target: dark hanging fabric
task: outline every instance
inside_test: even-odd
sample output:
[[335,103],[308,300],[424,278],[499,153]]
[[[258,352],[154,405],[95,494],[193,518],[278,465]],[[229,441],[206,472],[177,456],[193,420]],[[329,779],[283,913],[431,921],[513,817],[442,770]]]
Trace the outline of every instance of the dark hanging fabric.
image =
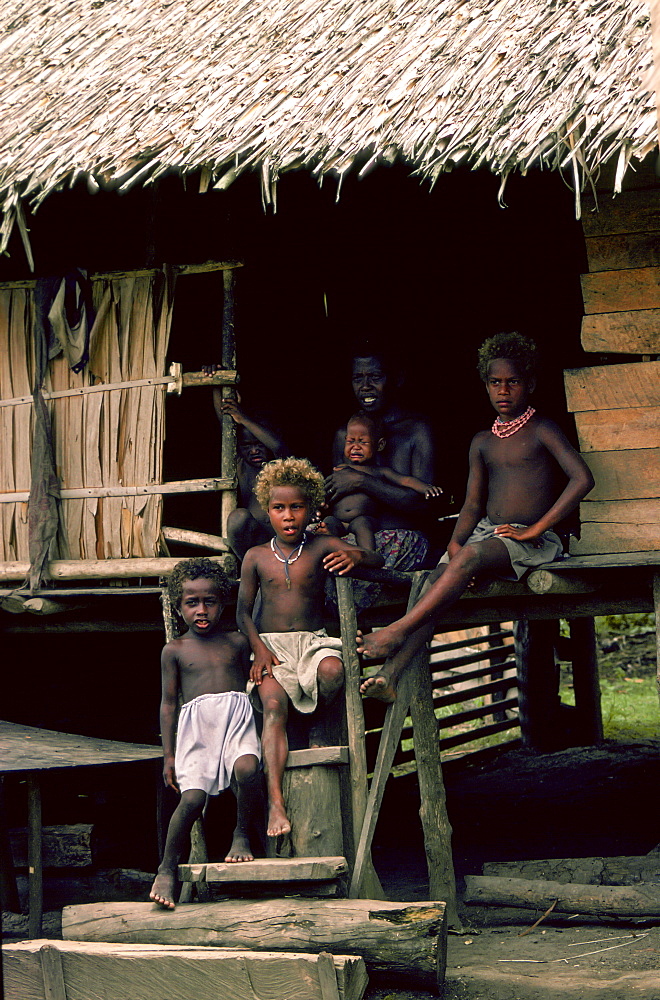
[[55,468],[50,419],[41,388],[33,392],[34,424],[32,447],[30,495],[28,505],[28,526],[30,566],[29,575],[30,592],[34,592],[40,586],[51,543],[56,536],[59,521],[60,483]]
[[91,283],[87,276],[87,272],[81,269],[74,269],[61,278],[56,279],[57,284],[53,292],[53,297],[47,311],[46,333],[49,347],[49,358],[54,357],[60,350],[64,352],[70,368],[76,373],[82,371],[89,358],[89,339],[94,320]]
[[56,472],[50,418],[42,392],[43,383],[49,358],[48,329],[48,312],[61,279],[46,278],[37,280],[35,291],[35,318],[34,329],[35,351],[35,373],[33,392],[34,425],[32,445],[30,497],[28,503],[28,526],[30,566],[29,575],[29,592],[34,592],[40,585],[51,544],[57,532],[59,520],[60,482]]

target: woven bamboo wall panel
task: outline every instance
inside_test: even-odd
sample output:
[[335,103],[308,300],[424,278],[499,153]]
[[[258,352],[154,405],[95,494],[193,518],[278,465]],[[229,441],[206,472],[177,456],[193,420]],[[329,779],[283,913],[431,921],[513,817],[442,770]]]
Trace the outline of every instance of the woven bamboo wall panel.
[[[162,482],[162,448],[164,436],[164,386],[143,386],[49,399],[56,464],[63,488],[144,485]],[[163,376],[173,308],[158,274],[150,274],[95,280],[92,295],[97,315],[90,339],[90,360],[81,374],[72,372],[62,354],[50,361],[44,388],[47,392]],[[51,558],[84,559],[158,555],[162,500],[159,495],[61,500],[61,525]],[[0,398],[9,399],[32,391],[32,289],[1,289],[0,300]],[[30,489],[29,449],[32,405],[0,406],[0,491],[9,492]],[[27,503],[4,503],[0,505],[2,520],[2,560],[27,560]]]
[[[26,337],[26,330],[31,329],[33,316],[33,300],[31,291],[23,288],[0,289],[0,398],[10,398],[30,394],[34,369],[33,339]],[[32,428],[32,405],[0,407],[0,492],[30,491],[30,463]],[[28,559],[27,502],[0,504],[0,561]]]

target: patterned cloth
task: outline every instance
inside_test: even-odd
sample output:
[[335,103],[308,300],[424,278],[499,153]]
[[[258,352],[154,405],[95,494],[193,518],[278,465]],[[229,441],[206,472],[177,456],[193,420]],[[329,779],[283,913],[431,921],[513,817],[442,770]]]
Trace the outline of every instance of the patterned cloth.
[[[281,664],[273,666],[273,676],[283,688],[295,708],[302,713],[311,713],[316,709],[318,701],[318,687],[317,672],[320,662],[329,655],[341,659],[342,644],[340,639],[328,635],[325,629],[314,631],[306,631],[271,633],[260,634],[260,638],[279,660]],[[248,684],[253,704],[257,710],[261,710],[261,702],[254,687]]]
[[238,691],[202,694],[182,706],[178,721],[175,757],[175,773],[181,792],[191,789],[200,789],[210,795],[216,795],[229,786],[236,760],[243,755],[252,754],[261,760],[260,742],[257,734],[252,706],[246,693]]
[[[428,551],[428,541],[424,535],[417,531],[399,528],[378,530],[375,534],[375,550],[382,555],[384,560],[383,569],[395,569],[403,572],[415,570],[423,563]],[[356,610],[360,611],[369,607],[378,599],[385,585],[375,582],[352,579],[353,593]],[[330,579],[326,588],[326,598],[336,608],[336,592],[334,579]],[[355,537],[349,533],[344,539],[355,545]]]
[[[498,573],[501,579],[519,580],[530,568],[560,559],[563,553],[563,546],[560,538],[554,531],[548,530],[536,539],[532,541],[520,541],[511,538],[495,535],[496,524],[487,517],[481,519],[470,536],[464,544],[477,544],[494,537],[500,541],[506,546],[511,563],[512,573],[506,576]],[[449,563],[449,557],[446,552],[440,559],[440,563]],[[512,527],[526,527],[525,525],[512,523]]]

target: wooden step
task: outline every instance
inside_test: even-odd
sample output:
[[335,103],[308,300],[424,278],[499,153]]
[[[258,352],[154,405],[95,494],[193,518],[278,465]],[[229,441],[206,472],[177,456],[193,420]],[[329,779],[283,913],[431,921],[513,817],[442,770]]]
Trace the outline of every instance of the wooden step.
[[349,761],[349,746],[328,746],[326,747],[318,747],[289,751],[286,763],[286,769],[305,767],[347,765]]
[[123,1000],[127,997],[139,997],[143,1000],[160,1000],[164,997],[193,997],[197,1000],[216,1000],[220,997],[249,997],[253,1000],[267,1000],[275,996],[284,1000],[328,1000],[361,1000],[368,981],[364,961],[359,956],[274,952],[262,952],[199,946],[32,940],[17,942],[3,942],[5,1000],[21,1000],[46,996],[54,1000],[74,996],[80,1000],[94,1000],[101,994],[107,1000]]
[[225,862],[198,864],[179,864],[179,879],[184,882],[230,883],[239,882],[303,882],[336,880],[347,874],[348,870],[346,859],[340,856],[322,857],[269,858],[240,863],[229,863]]

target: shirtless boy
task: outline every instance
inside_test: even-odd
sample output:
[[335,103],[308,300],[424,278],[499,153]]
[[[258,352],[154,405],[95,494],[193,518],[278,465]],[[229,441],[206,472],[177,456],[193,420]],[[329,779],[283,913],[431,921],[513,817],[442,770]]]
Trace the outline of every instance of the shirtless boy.
[[365,636],[358,632],[357,649],[367,657],[389,657],[381,670],[363,683],[361,690],[365,695],[389,702],[395,700],[398,677],[416,651],[432,636],[439,613],[461,596],[473,578],[486,574],[506,579],[518,579],[530,568],[562,556],[562,542],[552,529],[574,510],[595,484],[590,470],[554,422],[536,413],[528,402],[535,387],[536,347],[533,341],[517,333],[501,333],[487,340],[480,348],[478,370],[497,415],[491,429],[477,433],[470,447],[467,493],[445,556],[432,576],[430,586],[410,612],[387,627]]
[[221,389],[215,387],[213,396],[215,409],[219,422],[226,415],[230,416],[236,424],[238,461],[237,468],[239,491],[239,506],[228,515],[227,534],[230,547],[240,562],[249,548],[272,537],[272,530],[266,513],[257,502],[253,492],[257,475],[266,462],[286,455],[285,446],[276,433],[261,420],[255,420],[242,410],[234,399],[223,399]]
[[[218,564],[204,557],[180,561],[174,568],[168,582],[168,591],[173,606],[187,627],[187,631],[164,647],[161,658],[162,692],[160,716],[164,761],[164,783],[180,793],[180,801],[170,821],[163,858],[149,897],[164,908],[175,909],[174,891],[178,866],[193,824],[202,812],[207,795],[216,795],[231,784],[237,799],[237,823],[226,862],[245,862],[253,860],[248,834],[260,794],[259,768],[260,748],[251,704],[245,690],[249,667],[249,647],[242,633],[222,631],[220,617],[230,589],[229,579]],[[175,755],[175,729],[179,688],[183,702],[178,721]]]
[[[254,655],[250,676],[257,688],[263,712],[262,746],[269,801],[267,835],[273,837],[290,831],[282,793],[282,777],[288,751],[286,728],[289,701],[302,713],[318,712],[316,724],[310,731],[310,746],[324,744],[324,713],[344,683],[340,640],[327,635],[324,629],[324,586],[328,573],[344,575],[358,565],[379,567],[383,558],[329,535],[309,535],[305,530],[324,500],[323,477],[306,459],[288,458],[266,464],[257,478],[255,494],[267,513],[275,535],[271,541],[251,548],[243,560],[237,610],[237,624],[248,639]],[[258,588],[262,599],[258,630],[251,616]]]
[[[404,476],[391,469],[377,464],[378,454],[386,445],[380,423],[366,412],[358,412],[350,418],[347,424],[343,456],[345,465],[338,466],[335,471],[347,467],[355,467],[372,477],[414,491],[428,499],[442,496],[442,489],[424,482],[413,476]],[[332,505],[331,513],[324,518],[325,525],[331,533],[342,537],[350,531],[354,534],[357,545],[369,549],[376,549],[375,532],[379,526],[379,504],[365,492],[356,492],[344,496]]]

